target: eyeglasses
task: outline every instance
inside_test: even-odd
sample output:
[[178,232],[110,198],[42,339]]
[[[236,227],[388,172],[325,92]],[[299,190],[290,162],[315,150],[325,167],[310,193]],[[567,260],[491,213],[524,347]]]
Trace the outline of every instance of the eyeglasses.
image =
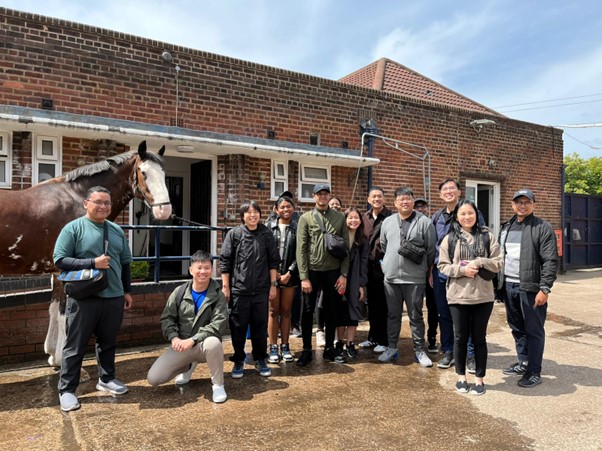
[[105,201],[93,200],[87,199],[88,202],[90,202],[99,207],[103,206],[106,207],[110,208],[112,206],[112,202],[110,201]]
[[455,186],[452,186],[448,187],[443,187],[441,190],[441,192],[449,192],[458,190],[459,189]]
[[528,206],[532,205],[533,202],[530,200],[526,200],[528,201],[514,201],[514,204],[520,206]]
[[396,200],[397,202],[402,203],[408,203],[413,202],[413,198],[409,197],[398,197]]

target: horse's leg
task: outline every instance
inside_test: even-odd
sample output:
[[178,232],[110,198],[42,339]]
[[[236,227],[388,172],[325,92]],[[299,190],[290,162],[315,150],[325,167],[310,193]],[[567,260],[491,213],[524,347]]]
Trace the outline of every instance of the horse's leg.
[[[59,310],[59,301],[53,299],[49,308],[49,324],[47,334],[44,345],[44,352],[49,355],[48,362],[50,366],[56,367],[60,367],[61,360],[57,355],[57,350],[59,330],[59,325],[60,317],[64,319],[64,315],[60,315]],[[62,346],[60,350],[62,358]],[[64,325],[63,327],[63,334],[64,332]],[[64,345],[64,338],[62,343]]]

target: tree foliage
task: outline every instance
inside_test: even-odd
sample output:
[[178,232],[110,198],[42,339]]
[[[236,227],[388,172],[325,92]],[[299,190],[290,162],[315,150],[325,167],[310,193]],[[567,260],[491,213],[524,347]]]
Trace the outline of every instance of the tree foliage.
[[564,157],[564,164],[566,165],[565,174],[566,183],[565,184],[565,192],[569,193],[595,195],[602,195],[602,157],[594,157],[587,159],[581,158],[577,153],[573,153]]

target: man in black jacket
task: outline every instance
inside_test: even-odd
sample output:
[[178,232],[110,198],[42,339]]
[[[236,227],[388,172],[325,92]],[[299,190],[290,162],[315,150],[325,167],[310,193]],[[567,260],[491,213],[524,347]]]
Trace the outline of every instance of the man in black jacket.
[[515,341],[518,362],[503,370],[504,374],[522,376],[518,382],[519,386],[529,388],[541,384],[541,370],[545,340],[545,332],[544,325],[546,317],[548,297],[557,275],[558,257],[556,238],[551,224],[533,215],[535,204],[535,195],[531,190],[521,189],[514,194],[512,204],[515,215],[502,228],[500,235],[500,244],[505,253],[504,267],[499,279],[498,288],[505,291],[505,302],[508,322]]

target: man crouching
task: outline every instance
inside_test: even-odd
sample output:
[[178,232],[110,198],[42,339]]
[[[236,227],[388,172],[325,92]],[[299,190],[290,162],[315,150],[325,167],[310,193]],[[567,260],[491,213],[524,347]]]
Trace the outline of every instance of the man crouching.
[[181,385],[188,383],[198,362],[206,361],[211,375],[213,394],[212,398],[215,403],[225,402],[227,397],[224,387],[222,334],[225,330],[227,322],[227,303],[218,283],[211,278],[212,270],[212,256],[206,251],[197,251],[191,258],[189,271],[194,279],[176,288],[169,297],[161,317],[163,335],[171,342],[171,346],[157,359],[149,371],[147,378],[149,384],[155,387],[176,377],[176,384]]

